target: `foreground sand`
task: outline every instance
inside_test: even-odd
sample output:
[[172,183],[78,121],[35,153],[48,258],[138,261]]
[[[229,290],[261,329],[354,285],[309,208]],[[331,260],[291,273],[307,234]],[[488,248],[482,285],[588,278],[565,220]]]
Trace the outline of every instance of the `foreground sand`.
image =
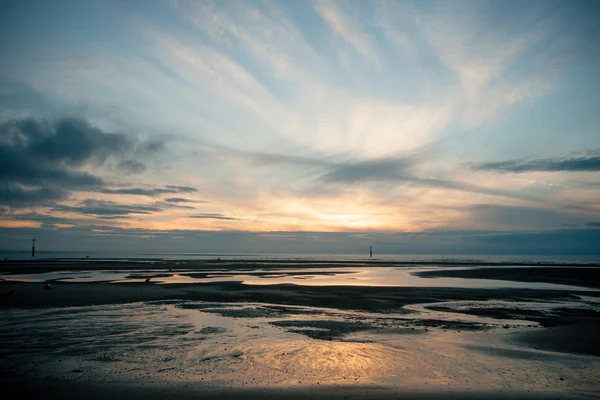
[[254,389],[213,389],[202,387],[186,387],[182,385],[174,388],[150,387],[144,385],[130,386],[115,386],[108,388],[100,386],[82,385],[68,381],[49,384],[28,382],[16,383],[9,389],[3,392],[19,398],[35,399],[46,398],[78,399],[230,399],[256,400],[261,399],[310,399],[321,400],[332,399],[355,400],[462,400],[477,400],[481,399],[500,400],[583,400],[593,398],[588,396],[582,396],[560,393],[533,393],[518,391],[495,391],[449,390],[444,391],[434,390],[406,390],[398,389],[392,390],[386,387],[351,387],[347,388],[333,387],[311,387],[299,389],[266,388]]
[[[487,303],[516,304],[523,302],[546,304],[571,301],[579,296],[600,297],[600,292],[593,289],[575,294],[568,291],[551,290],[361,287],[314,287],[290,285],[252,286],[235,283],[217,283],[188,285],[52,283],[52,290],[44,290],[42,283],[0,283],[0,291],[13,291],[13,295],[2,297],[3,330],[0,334],[3,343],[19,343],[20,339],[9,332],[11,317],[17,327],[23,315],[53,313],[56,308],[80,307],[73,315],[110,307],[113,318],[147,308],[145,326],[156,329],[198,314],[215,313],[233,324],[226,330],[210,329],[201,324],[193,342],[182,342],[171,349],[117,355],[111,348],[120,346],[119,339],[108,347],[98,344],[103,361],[93,361],[84,353],[57,360],[51,343],[78,343],[77,331],[37,339],[46,350],[37,350],[29,355],[7,351],[8,356],[0,355],[0,382],[5,391],[22,398],[58,397],[63,398],[262,398],[433,399],[487,398],[512,399],[600,398],[600,317],[593,309],[566,307],[549,313],[515,308],[484,307]],[[539,327],[488,325],[481,322],[482,318],[492,321],[518,321],[524,319]],[[258,330],[256,313],[266,311],[288,316],[273,318]],[[180,334],[178,325],[170,332],[136,336],[140,342],[162,335],[166,341]],[[308,319],[290,318],[290,307],[314,308]],[[309,337],[292,333],[269,339],[273,324]],[[476,308],[449,309],[448,302],[478,303]],[[347,322],[327,322],[327,313],[335,313],[346,315]],[[423,319],[417,310],[438,313],[444,317]],[[138,365],[137,369],[125,377],[124,368]],[[246,337],[238,326],[256,333]],[[155,311],[167,307],[170,315]],[[136,350],[135,340],[125,348]],[[15,335],[28,335],[26,329]],[[319,324],[310,323],[317,316]]]

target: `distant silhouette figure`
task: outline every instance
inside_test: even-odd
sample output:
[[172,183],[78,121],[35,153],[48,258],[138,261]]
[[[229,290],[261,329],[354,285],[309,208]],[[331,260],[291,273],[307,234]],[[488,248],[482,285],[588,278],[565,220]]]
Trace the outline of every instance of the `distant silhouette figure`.
[[370,256],[371,258],[373,254],[372,253],[372,248],[370,245]]
[[32,239],[32,257],[35,257],[35,243],[36,239],[34,239],[36,238]]
[[149,278],[146,278],[145,283],[150,283],[151,277],[147,277]]

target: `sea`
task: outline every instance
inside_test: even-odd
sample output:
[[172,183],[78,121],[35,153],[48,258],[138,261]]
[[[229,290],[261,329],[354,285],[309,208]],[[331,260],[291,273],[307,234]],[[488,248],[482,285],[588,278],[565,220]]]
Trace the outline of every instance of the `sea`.
[[67,259],[127,260],[208,260],[255,261],[259,260],[276,261],[320,261],[385,262],[438,263],[463,264],[495,263],[512,264],[526,263],[557,264],[600,264],[600,255],[575,256],[571,255],[456,255],[432,254],[374,254],[371,258],[368,254],[285,254],[263,253],[205,253],[183,252],[179,253],[157,252],[90,251],[59,251],[37,250],[33,258],[30,250],[0,250],[0,260],[24,260]]

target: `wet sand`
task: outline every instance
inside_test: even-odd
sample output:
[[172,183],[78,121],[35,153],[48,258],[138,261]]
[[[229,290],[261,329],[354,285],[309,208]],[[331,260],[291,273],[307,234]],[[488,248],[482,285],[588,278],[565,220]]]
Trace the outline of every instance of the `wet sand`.
[[[413,304],[431,304],[428,309],[438,311],[448,311],[501,319],[529,320],[548,328],[542,332],[533,332],[523,336],[520,343],[542,349],[571,352],[600,356],[600,311],[565,308],[551,315],[539,312],[515,309],[483,308],[454,310],[434,304],[452,301],[530,300],[535,302],[564,300],[576,295],[568,291],[505,289],[469,289],[404,287],[400,288],[380,287],[322,287],[287,285],[255,286],[235,282],[229,283],[185,284],[161,285],[150,283],[95,284],[54,282],[51,290],[43,290],[43,285],[38,283],[0,282],[0,291],[12,291],[13,295],[0,298],[0,305],[4,307],[68,307],[155,301],[181,300],[230,303],[259,302],[285,305],[323,307],[344,310],[355,310],[385,313],[411,313],[402,307]],[[426,321],[429,326],[450,329],[480,329],[476,324],[469,325],[455,321]],[[592,290],[576,294],[600,298],[600,291]],[[413,320],[416,325],[423,325],[423,320]]]
[[[583,291],[519,289],[463,289],[459,288],[322,286],[279,285],[257,286],[234,282],[159,285],[154,283],[71,283],[54,281],[50,290],[43,290],[43,283],[21,283],[0,281],[0,291],[14,294],[0,297],[0,310],[19,324],[21,315],[46,315],[75,315],[109,307],[113,319],[130,311],[118,311],[123,304],[131,311],[151,307],[144,318],[154,330],[168,325],[156,311],[167,308],[176,314],[171,324],[196,315],[213,316],[228,329],[202,320],[197,329],[185,334],[186,326],[173,325],[164,335],[164,341],[181,334],[183,342],[169,350],[145,350],[136,355],[114,353],[123,339],[118,339],[106,349],[84,350],[61,361],[42,353],[54,354],[56,345],[67,342],[66,333],[36,339],[45,350],[35,350],[30,356],[17,351],[0,354],[0,384],[20,398],[56,397],[65,398],[257,398],[267,396],[274,398],[423,399],[485,398],[500,399],[600,398],[600,312],[581,298],[600,299],[600,290]],[[95,269],[97,263],[78,262],[74,265],[30,266],[29,272],[52,269]],[[19,333],[0,332],[3,342],[21,343],[18,335],[28,335],[28,327]],[[136,335],[129,346],[138,346],[135,341],[151,341],[162,334]],[[589,277],[585,271],[578,281],[568,276],[569,284],[587,285]],[[140,365],[141,370],[124,377],[122,366]],[[508,279],[501,268],[496,276],[486,270],[487,278]],[[523,279],[533,279],[537,267],[525,272]],[[240,262],[232,270],[256,268]],[[72,346],[78,346],[77,332],[68,332],[72,337]],[[156,363],[156,359],[166,360],[159,366],[144,366],[144,362]],[[552,282],[565,282],[560,274],[554,274]],[[102,362],[89,358],[99,350]],[[268,341],[273,332],[284,336]],[[135,264],[142,271],[150,266]],[[227,321],[242,326],[233,329]],[[250,332],[246,340],[239,332]],[[176,359],[185,352],[188,358]],[[102,267],[114,268],[112,262]],[[182,265],[171,263],[171,269]],[[321,360],[316,366],[310,360]]]

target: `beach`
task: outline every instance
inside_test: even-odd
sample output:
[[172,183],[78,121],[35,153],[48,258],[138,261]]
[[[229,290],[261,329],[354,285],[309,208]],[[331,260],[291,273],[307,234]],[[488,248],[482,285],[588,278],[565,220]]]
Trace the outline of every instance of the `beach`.
[[132,260],[49,260],[34,262],[4,262],[1,266],[0,379],[3,387],[28,399],[50,394],[65,398],[104,398],[108,396],[122,398],[258,398],[394,398],[417,399],[446,398],[600,398],[600,297],[597,266],[531,265],[421,265],[392,263],[216,261]]

